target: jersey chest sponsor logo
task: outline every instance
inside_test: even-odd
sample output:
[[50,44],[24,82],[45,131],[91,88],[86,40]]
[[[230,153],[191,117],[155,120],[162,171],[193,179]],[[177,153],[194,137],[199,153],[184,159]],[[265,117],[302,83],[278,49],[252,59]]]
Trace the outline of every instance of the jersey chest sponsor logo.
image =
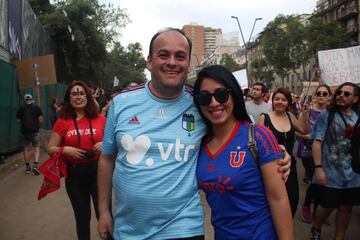
[[[91,135],[90,128],[86,129],[79,129],[79,134],[82,135]],[[72,130],[70,130],[66,132],[66,133],[68,137],[75,136],[77,135],[77,131],[74,129]],[[94,135],[96,135],[97,129],[95,128],[92,129]]]
[[[129,135],[124,135],[121,139],[121,146],[125,149],[126,153],[126,159],[129,163],[133,165],[137,165],[141,163],[144,159],[146,154],[150,148],[152,143],[149,137],[145,135],[141,135],[135,138]],[[188,160],[190,152],[196,147],[192,144],[188,145],[182,144],[180,139],[176,138],[174,143],[164,144],[166,143],[156,143],[157,148],[159,152],[160,158],[164,161],[172,158],[178,161],[182,161],[186,162]],[[145,159],[145,164],[150,167],[154,165],[154,159],[150,158]]]
[[231,151],[230,154],[230,158],[229,162],[232,167],[237,168],[241,166],[244,162],[244,160],[246,153],[245,151],[241,151],[237,152],[235,151]]
[[200,187],[205,191],[207,191],[223,193],[227,191],[233,191],[234,189],[234,187],[228,184],[230,182],[231,178],[232,177],[226,177],[223,181],[223,176],[221,175],[219,175],[217,179],[217,183],[201,182],[199,182]]

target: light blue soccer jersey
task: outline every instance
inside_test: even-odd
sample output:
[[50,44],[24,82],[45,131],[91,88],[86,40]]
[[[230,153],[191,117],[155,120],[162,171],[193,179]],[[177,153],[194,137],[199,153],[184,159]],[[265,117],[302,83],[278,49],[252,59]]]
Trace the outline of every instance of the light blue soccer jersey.
[[196,162],[200,147],[201,139],[205,133],[206,129],[194,104],[191,89],[185,86],[180,96],[172,100],[159,99],[152,94],[147,84],[119,94],[114,98],[108,114],[102,149],[103,153],[107,155],[117,153],[113,178],[113,186],[115,194],[115,201],[114,232],[115,239],[165,239],[190,237],[204,234],[203,227],[203,213],[195,174]]

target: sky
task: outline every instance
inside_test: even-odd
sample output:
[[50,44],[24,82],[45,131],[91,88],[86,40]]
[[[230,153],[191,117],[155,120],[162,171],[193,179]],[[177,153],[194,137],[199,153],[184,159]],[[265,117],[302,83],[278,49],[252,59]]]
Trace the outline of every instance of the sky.
[[124,47],[130,43],[139,42],[143,48],[144,57],[147,56],[149,42],[151,38],[157,31],[166,27],[175,27],[181,29],[183,25],[189,24],[194,22],[205,27],[221,28],[223,33],[232,32],[240,32],[237,23],[231,16],[236,16],[239,20],[245,40],[249,39],[251,31],[255,18],[263,18],[256,23],[252,37],[263,30],[265,26],[279,14],[283,14],[287,15],[294,14],[312,13],[316,6],[316,0],[99,0],[100,3],[111,3],[123,9],[126,9],[131,21],[121,32],[120,42]]

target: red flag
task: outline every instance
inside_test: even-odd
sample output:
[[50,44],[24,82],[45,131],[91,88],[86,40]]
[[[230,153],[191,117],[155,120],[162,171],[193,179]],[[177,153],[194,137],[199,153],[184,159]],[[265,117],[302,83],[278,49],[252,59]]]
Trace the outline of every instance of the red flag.
[[38,195],[38,200],[42,199],[44,197],[49,193],[55,191],[60,188],[60,181],[61,177],[65,176],[66,178],[67,174],[66,169],[66,164],[62,155],[63,147],[62,147],[55,153],[39,167],[39,170],[42,175],[43,173],[44,179]]

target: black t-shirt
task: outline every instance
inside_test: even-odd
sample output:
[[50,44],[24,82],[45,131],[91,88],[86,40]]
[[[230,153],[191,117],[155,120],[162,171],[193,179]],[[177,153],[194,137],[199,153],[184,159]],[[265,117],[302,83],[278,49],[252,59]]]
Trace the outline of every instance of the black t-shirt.
[[16,118],[21,120],[21,132],[24,133],[35,133],[39,132],[39,124],[38,117],[43,115],[41,109],[37,106],[33,104],[29,105],[26,105],[19,108],[17,112]]

